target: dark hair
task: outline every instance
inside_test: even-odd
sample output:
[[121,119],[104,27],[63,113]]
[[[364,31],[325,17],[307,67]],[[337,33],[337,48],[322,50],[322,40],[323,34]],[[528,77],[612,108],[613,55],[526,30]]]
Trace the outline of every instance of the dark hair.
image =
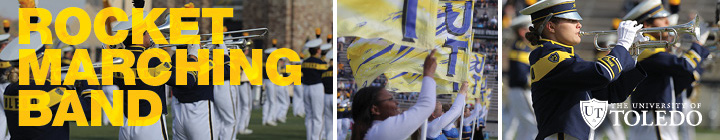
[[[525,34],[525,38],[533,45],[539,45],[539,41],[542,36],[542,33],[539,33],[539,29],[545,27],[535,28],[541,26],[542,22],[542,20],[540,20],[538,21],[533,23],[533,26],[529,27],[529,29],[530,31]],[[549,22],[556,23],[560,20],[557,18],[553,17],[549,20],[548,24]]]
[[318,47],[314,48],[309,48],[309,54],[310,52],[311,56],[315,56],[313,55],[317,54],[317,50],[320,48]]
[[351,140],[364,140],[367,131],[371,128],[374,117],[371,112],[372,106],[376,103],[379,92],[385,88],[383,87],[374,87],[366,87],[361,89],[356,92],[353,98],[352,102],[351,115],[354,121],[352,127]]

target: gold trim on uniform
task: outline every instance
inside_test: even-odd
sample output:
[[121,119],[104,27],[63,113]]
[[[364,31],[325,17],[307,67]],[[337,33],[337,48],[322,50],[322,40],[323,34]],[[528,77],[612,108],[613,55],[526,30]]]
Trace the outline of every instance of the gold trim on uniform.
[[[48,95],[50,100],[48,104],[47,103],[47,107],[51,107],[61,102],[62,98],[63,95],[67,88],[63,87],[57,87],[47,92]],[[5,103],[4,106],[4,110],[18,111],[19,109],[18,104],[19,106],[19,96],[4,95],[4,99]]]
[[536,63],[531,66],[531,74],[532,74],[531,78],[533,83],[538,81],[541,79],[553,69],[561,62],[571,57],[570,53],[563,51],[555,51],[539,59]]
[[311,62],[304,62],[306,63],[302,63],[302,68],[307,68],[321,70],[327,70],[328,67],[327,64],[322,64]]
[[333,71],[326,71],[325,73],[324,71],[321,78],[332,77],[333,75]]

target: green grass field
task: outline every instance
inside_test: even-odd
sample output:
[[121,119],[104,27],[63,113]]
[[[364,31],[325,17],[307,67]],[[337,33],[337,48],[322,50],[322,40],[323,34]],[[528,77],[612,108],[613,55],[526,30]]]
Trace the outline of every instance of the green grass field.
[[[261,124],[262,116],[262,110],[258,109],[252,111],[249,129],[255,131],[250,135],[238,135],[238,139],[267,140],[274,140],[281,139],[286,140],[301,139],[305,139],[305,131],[304,118],[292,116],[292,109],[290,107],[286,123],[281,123],[274,127],[268,126],[264,126]],[[70,139],[77,140],[115,139],[118,139],[118,135],[119,127],[108,126],[94,127],[83,127],[75,126],[75,124],[71,124]],[[172,137],[172,116],[167,116],[168,128],[168,133],[169,137]]]
[[[297,117],[293,116],[289,113],[287,122],[274,127],[264,126],[261,124],[262,110],[258,109],[252,111],[249,129],[253,129],[254,133],[250,135],[238,135],[237,139],[267,140],[287,139],[291,140],[296,139],[305,139],[305,135],[304,118]],[[84,140],[109,139],[117,139],[119,127],[106,126],[96,127],[79,127],[74,124],[71,124],[70,137],[71,139]],[[720,138],[720,130],[710,130],[699,127],[696,130],[696,139],[701,140],[712,140]],[[167,116],[167,121],[169,122],[168,126],[169,136],[172,137],[172,123],[171,116]],[[631,134],[626,132],[626,136]],[[492,137],[493,140],[498,138]],[[288,111],[291,112],[292,108]]]

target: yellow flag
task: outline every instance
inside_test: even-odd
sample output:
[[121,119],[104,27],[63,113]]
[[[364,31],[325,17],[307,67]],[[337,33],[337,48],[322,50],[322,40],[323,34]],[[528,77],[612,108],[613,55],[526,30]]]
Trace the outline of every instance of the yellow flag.
[[[377,24],[387,26],[386,24],[399,24],[391,27],[401,27],[399,23],[388,21],[379,22],[370,19],[384,19],[376,17],[383,11],[374,4],[372,10],[360,12],[354,8],[364,7],[363,4],[352,4],[354,0],[339,1],[339,7],[346,6],[353,8],[339,10],[339,29],[338,33],[343,36],[373,37],[369,39],[359,39],[350,45],[347,52],[357,85],[363,87],[370,85],[375,78],[382,74],[389,78],[389,89],[399,92],[419,92],[422,79],[423,63],[431,48],[417,43],[407,43],[391,35],[401,36],[404,30],[400,28],[393,28],[396,30],[382,30],[386,27],[372,28],[365,28],[365,26]],[[478,55],[484,60],[484,56],[473,53],[469,54],[472,42],[472,31],[471,26],[473,1],[435,2],[437,8],[433,13],[434,20],[416,20],[420,22],[429,22],[434,23],[429,33],[435,38],[429,40],[433,46],[443,46],[436,51],[437,65],[435,79],[438,84],[438,94],[446,94],[457,92],[460,82],[473,80],[469,67],[471,57]],[[363,19],[356,30],[342,30],[349,29],[357,24],[349,22]],[[350,18],[342,16],[341,12],[348,12],[356,16]],[[418,34],[425,31],[418,28]],[[381,3],[379,7],[385,6]]]
[[424,49],[430,49],[435,47],[434,43],[435,35],[435,24],[437,13],[438,0],[341,0],[337,2],[338,10],[338,14],[337,18],[338,24],[338,36],[353,36],[363,38],[382,38],[399,45],[407,46],[411,46]]

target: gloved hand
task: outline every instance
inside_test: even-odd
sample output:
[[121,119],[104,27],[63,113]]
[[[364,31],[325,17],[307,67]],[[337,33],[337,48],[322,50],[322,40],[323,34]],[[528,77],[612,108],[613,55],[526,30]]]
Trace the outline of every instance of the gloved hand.
[[188,47],[188,55],[192,55],[193,56],[198,57],[198,51],[200,47],[199,44],[189,44]]
[[646,42],[650,40],[649,37],[645,36],[641,34],[637,34],[633,43],[640,42]]
[[630,47],[634,41],[637,36],[637,31],[641,29],[644,26],[641,24],[638,25],[636,21],[628,20],[620,23],[617,32],[618,36],[618,40],[616,45],[624,46],[627,51]]

